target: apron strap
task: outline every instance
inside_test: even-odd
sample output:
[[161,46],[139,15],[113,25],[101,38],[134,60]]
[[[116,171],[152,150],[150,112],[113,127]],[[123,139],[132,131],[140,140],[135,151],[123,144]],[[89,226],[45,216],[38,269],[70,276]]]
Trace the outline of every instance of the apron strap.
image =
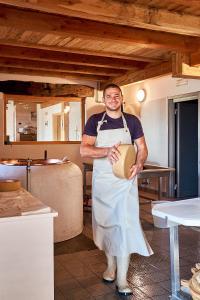
[[126,120],[123,113],[122,114],[122,119],[124,127],[124,129],[127,131],[125,132],[130,132],[128,127],[127,124]]
[[98,122],[97,131],[97,135],[99,133],[100,129],[100,128],[104,122],[105,116],[106,116],[106,112],[105,112],[102,117],[102,119]]

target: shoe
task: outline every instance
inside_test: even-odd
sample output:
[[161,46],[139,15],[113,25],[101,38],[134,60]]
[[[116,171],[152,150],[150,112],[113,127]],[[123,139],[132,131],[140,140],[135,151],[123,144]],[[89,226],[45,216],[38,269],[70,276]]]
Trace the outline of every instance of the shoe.
[[105,253],[107,260],[107,268],[103,274],[103,281],[106,283],[113,283],[115,281],[116,275],[116,259],[115,257],[110,255],[106,253]]
[[133,293],[131,289],[130,289],[128,285],[124,287],[119,288],[121,287],[116,286],[117,291],[120,295],[124,296],[128,296],[133,295]]
[[114,282],[116,280],[114,279],[108,278],[110,279],[106,278],[103,278],[103,282],[108,283],[109,284]]
[[129,265],[130,257],[130,255],[126,255],[128,256],[116,257],[117,263],[117,279],[116,284],[117,282],[116,288],[119,294],[123,296],[128,296],[133,294],[133,293],[128,284],[127,279],[127,273]]
[[109,274],[107,274],[107,269],[103,274],[103,281],[106,283],[113,283],[115,280],[115,275],[113,276],[109,276]]

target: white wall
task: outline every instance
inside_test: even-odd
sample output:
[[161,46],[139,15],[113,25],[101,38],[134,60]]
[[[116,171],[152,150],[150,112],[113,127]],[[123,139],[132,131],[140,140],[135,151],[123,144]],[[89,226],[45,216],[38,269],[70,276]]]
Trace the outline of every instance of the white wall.
[[[131,104],[134,106],[137,115],[141,117],[141,119],[146,138],[147,143],[149,151],[148,161],[156,163],[162,165],[168,166],[168,100],[170,97],[172,98],[178,95],[183,95],[188,93],[200,91],[200,80],[190,80],[182,81],[188,83],[185,85],[176,86],[180,84],[180,80],[175,79],[170,76],[165,76],[161,78],[147,80],[136,84],[132,84],[125,86],[122,88],[126,105]],[[137,103],[135,98],[136,93],[139,88],[143,88],[146,90],[147,94],[146,100],[142,103]]]
[[40,133],[40,141],[53,141],[53,114],[60,113],[62,112],[63,108],[62,102],[57,104],[53,105],[43,108],[41,108],[39,113],[38,116],[38,123],[39,127],[38,130]]
[[81,110],[81,103],[79,102],[69,102],[70,111],[69,112],[69,140],[74,141],[80,141],[81,139],[82,133]]
[[6,114],[6,133],[9,137],[10,142],[11,141],[15,141],[15,126],[16,110],[16,106],[15,106],[13,101],[8,101],[7,105]]

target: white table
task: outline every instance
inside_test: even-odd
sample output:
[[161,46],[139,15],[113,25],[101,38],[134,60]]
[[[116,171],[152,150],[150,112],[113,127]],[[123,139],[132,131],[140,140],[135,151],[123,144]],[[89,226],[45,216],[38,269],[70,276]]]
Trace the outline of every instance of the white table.
[[[171,271],[171,285],[172,291],[171,300],[178,300],[183,299],[180,294],[180,278],[179,255],[179,250],[178,229],[178,225],[191,226],[200,226],[200,198],[193,198],[195,199],[190,199],[178,201],[164,203],[155,205],[152,210],[153,215],[161,218],[166,220],[166,225],[169,226],[170,234],[170,249]],[[188,297],[189,300],[193,298]]]

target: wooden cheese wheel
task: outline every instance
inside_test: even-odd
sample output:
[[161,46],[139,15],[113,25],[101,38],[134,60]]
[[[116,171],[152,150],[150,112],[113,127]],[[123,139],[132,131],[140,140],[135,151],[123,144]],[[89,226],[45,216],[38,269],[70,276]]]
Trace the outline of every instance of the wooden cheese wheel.
[[118,149],[121,155],[119,156],[119,160],[115,163],[113,165],[113,171],[114,175],[120,178],[124,178],[128,179],[130,176],[130,169],[135,162],[136,160],[136,152],[134,146],[129,144],[123,144],[119,145]]
[[21,184],[19,180],[0,180],[0,192],[6,192],[18,190],[21,186]]

